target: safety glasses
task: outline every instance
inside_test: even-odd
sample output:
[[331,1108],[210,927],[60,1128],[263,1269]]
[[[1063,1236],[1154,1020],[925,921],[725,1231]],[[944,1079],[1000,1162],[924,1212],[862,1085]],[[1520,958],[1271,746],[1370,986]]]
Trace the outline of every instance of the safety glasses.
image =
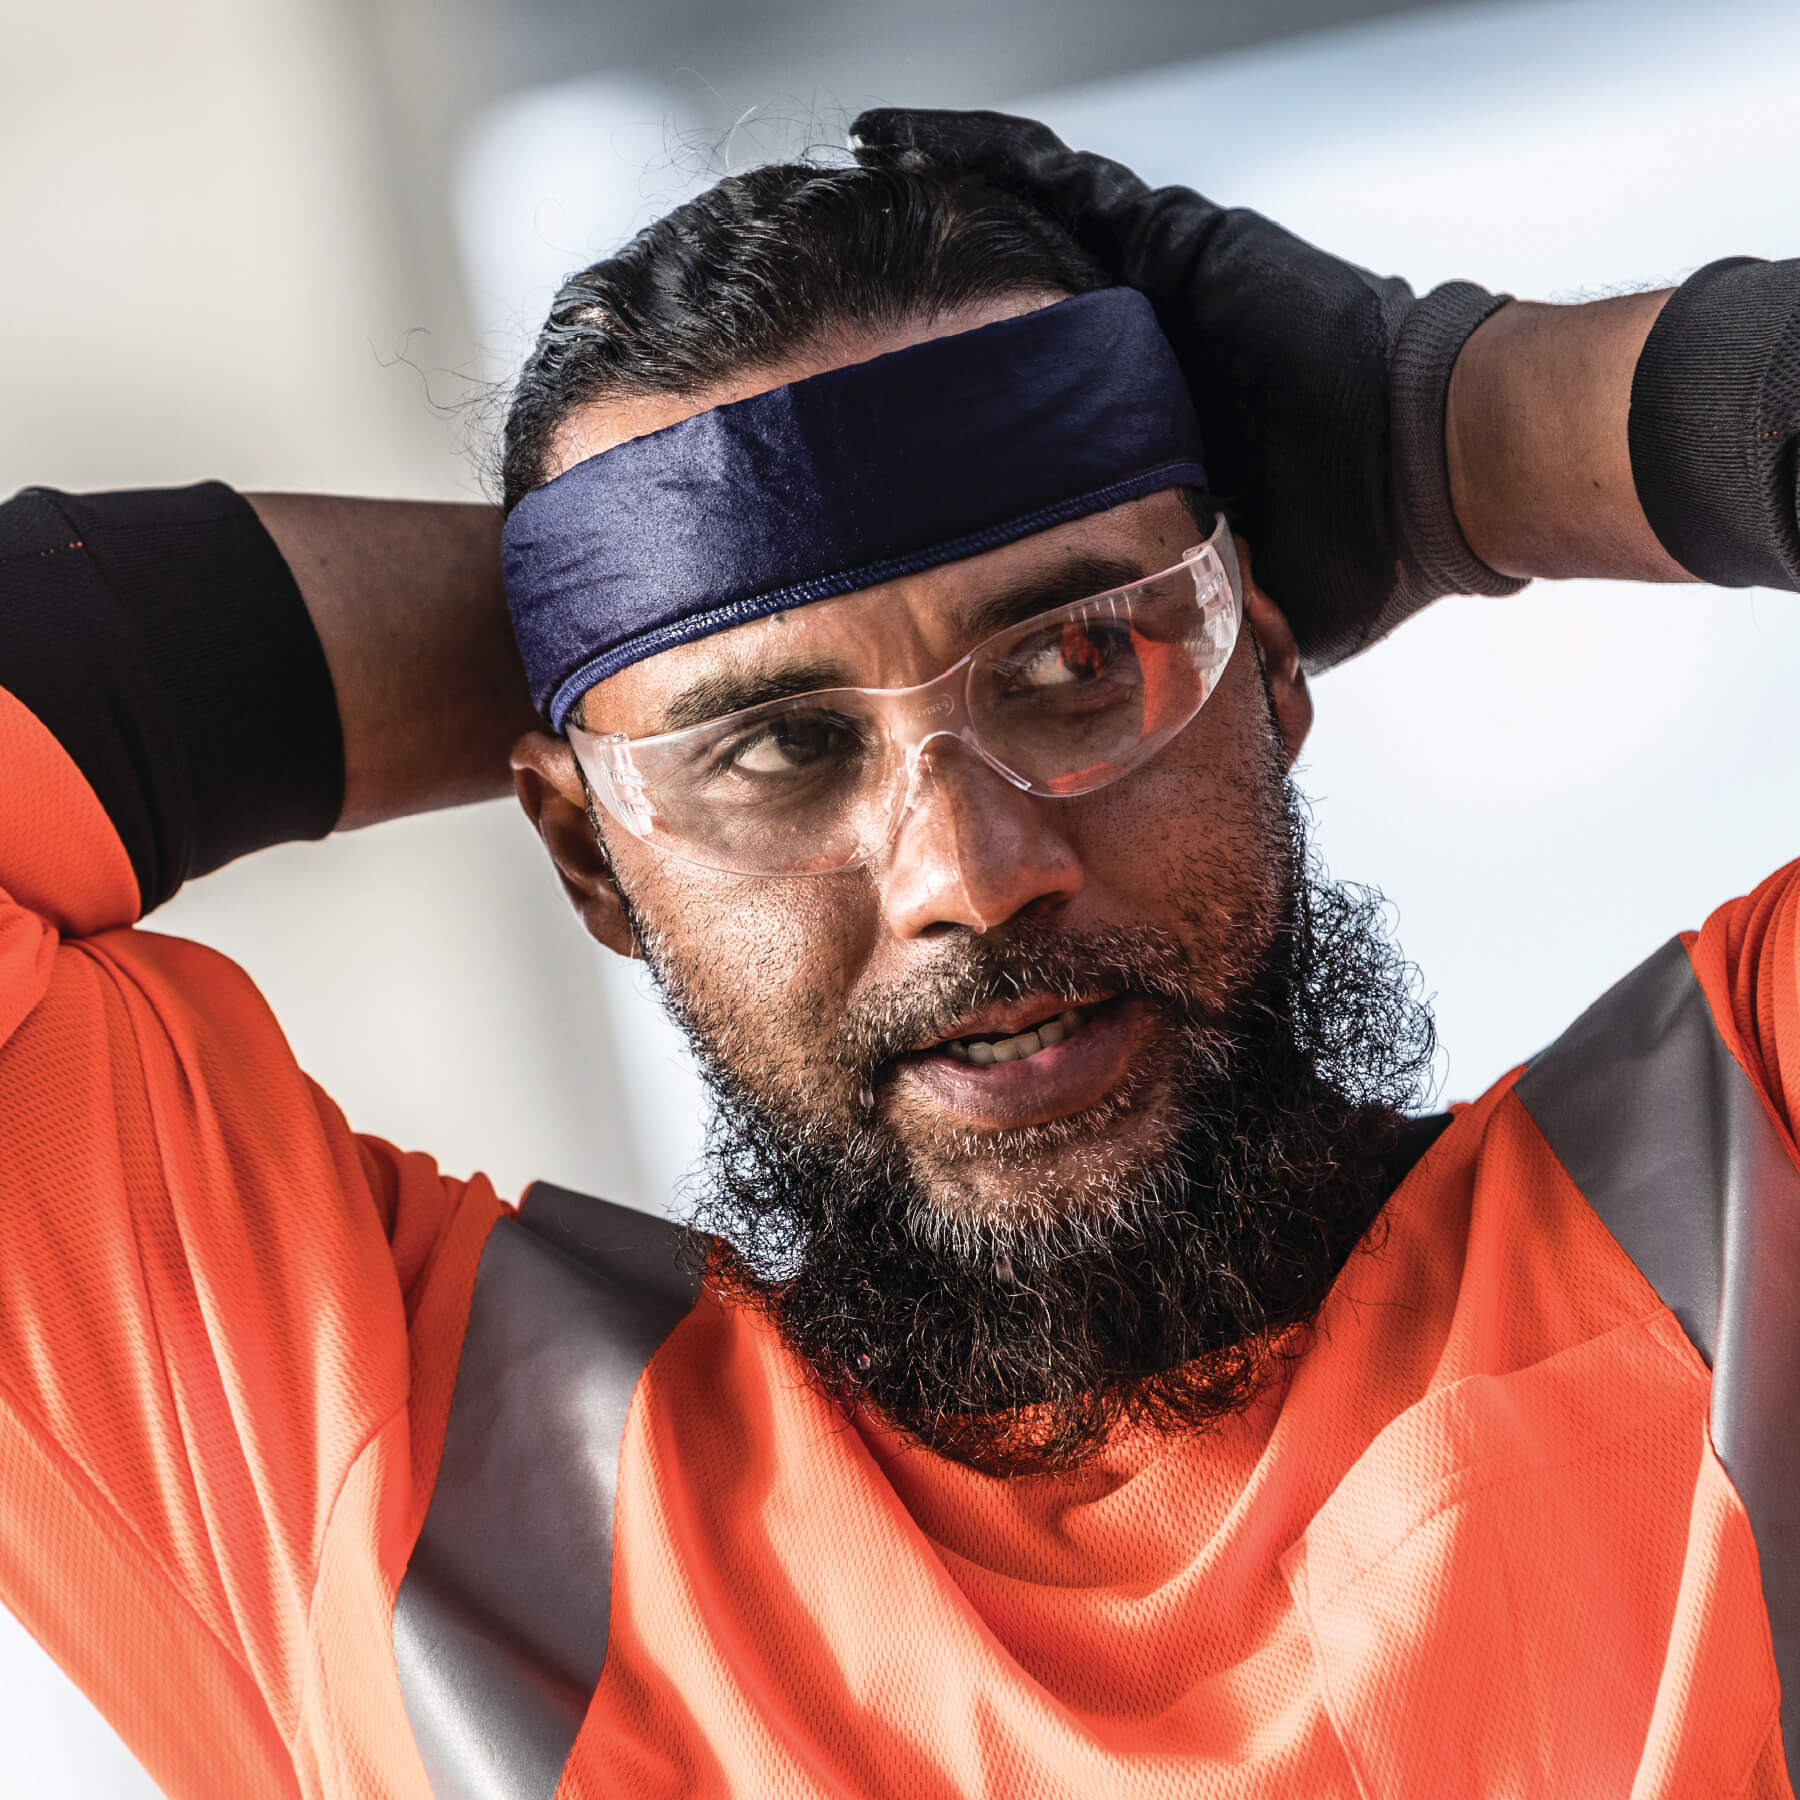
[[1030,618],[990,636],[932,681],[903,689],[834,688],[768,702],[684,729],[637,739],[567,727],[568,738],[597,799],[625,829],[672,856],[719,872],[760,876],[819,875],[853,868],[880,854],[892,840],[919,791],[924,748],[938,737],[954,737],[1007,782],[1031,794],[1068,799],[1114,783],[1152,757],[1195,717],[1215,689],[1235,646],[1243,610],[1234,546],[1225,522],[1168,570]]

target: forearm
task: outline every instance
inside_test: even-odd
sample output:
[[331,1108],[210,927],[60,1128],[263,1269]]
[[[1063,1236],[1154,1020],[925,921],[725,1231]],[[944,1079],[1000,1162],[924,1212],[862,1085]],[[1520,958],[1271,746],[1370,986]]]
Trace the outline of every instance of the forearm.
[[331,672],[343,738],[345,777],[340,829],[496,796],[509,789],[508,748],[535,721],[507,618],[500,582],[498,511],[487,507],[274,494],[247,497],[297,580]]
[[1738,258],[1707,266],[1678,288],[1571,307],[1513,303],[1490,318],[1466,341],[1451,377],[1445,423],[1451,501],[1470,548],[1496,570],[1518,575],[1595,576],[1800,590],[1800,263]]
[[1487,565],[1506,575],[1540,577],[1598,576],[1661,582],[1694,579],[1662,546],[1643,511],[1633,477],[1628,428],[1633,378],[1646,339],[1671,289],[1576,305],[1515,302],[1495,313],[1469,337],[1451,376],[1445,426],[1452,504],[1469,546]]

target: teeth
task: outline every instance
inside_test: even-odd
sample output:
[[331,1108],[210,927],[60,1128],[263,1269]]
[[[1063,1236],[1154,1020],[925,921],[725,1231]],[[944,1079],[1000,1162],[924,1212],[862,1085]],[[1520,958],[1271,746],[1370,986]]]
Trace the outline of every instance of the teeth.
[[953,1058],[980,1066],[1008,1063],[1026,1058],[1064,1042],[1086,1021],[1080,1009],[1072,1008],[1033,1029],[1002,1040],[968,1039],[952,1040],[943,1046]]

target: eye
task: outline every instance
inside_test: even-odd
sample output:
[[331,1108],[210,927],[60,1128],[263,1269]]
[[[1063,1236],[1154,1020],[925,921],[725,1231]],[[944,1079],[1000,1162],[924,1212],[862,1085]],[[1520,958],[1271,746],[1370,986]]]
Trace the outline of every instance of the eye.
[[1005,660],[1006,686],[1015,692],[1030,692],[1088,684],[1117,673],[1132,659],[1130,628],[1124,622],[1103,618],[1072,618],[1019,644]]
[[861,736],[851,722],[831,712],[787,713],[765,722],[749,735],[721,747],[717,765],[735,775],[765,779],[819,772],[838,766],[861,749]]

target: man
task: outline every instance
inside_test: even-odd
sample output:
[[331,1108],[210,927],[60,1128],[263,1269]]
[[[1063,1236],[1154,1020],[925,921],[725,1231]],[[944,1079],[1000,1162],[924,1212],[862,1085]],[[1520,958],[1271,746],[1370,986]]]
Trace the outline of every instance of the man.
[[[561,294],[508,420],[506,586],[538,731],[498,632],[490,520],[473,511],[193,495],[19,499],[5,512],[0,913],[0,1424],[4,1592],[173,1791],[205,1794],[1788,1793],[1779,1679],[1793,1619],[1784,1408],[1794,1395],[1800,898],[1788,870],[1644,967],[1549,1051],[1448,1122],[1403,1119],[1430,1035],[1364,909],[1310,875],[1284,780],[1311,718],[1303,671],[1361,648],[1437,593],[1559,573],[1800,583],[1794,523],[1796,268],[1718,264],[1673,295],[1538,309],[1457,286],[1420,300],[1185,192],[1156,194],[1016,121],[877,115],[861,169],[758,171],[723,184]],[[260,843],[486,793],[512,738],[518,791],[592,934],[651,963],[720,1094],[701,1238],[540,1186],[520,1211],[349,1129],[302,1076],[244,977],[197,949],[122,928],[186,876]]]

